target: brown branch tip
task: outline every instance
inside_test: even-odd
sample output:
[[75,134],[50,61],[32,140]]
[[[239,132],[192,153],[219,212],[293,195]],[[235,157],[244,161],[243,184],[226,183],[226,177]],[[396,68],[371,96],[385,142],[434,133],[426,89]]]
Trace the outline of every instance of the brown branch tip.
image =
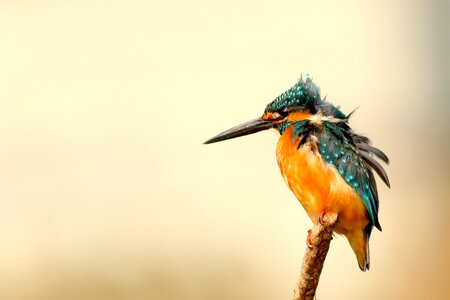
[[332,233],[337,221],[337,214],[333,213],[329,213],[324,215],[322,219],[314,224],[309,237],[310,244],[306,249],[302,265],[300,279],[294,291],[294,300],[310,300],[314,299],[315,293],[318,285],[319,279],[332,238]]

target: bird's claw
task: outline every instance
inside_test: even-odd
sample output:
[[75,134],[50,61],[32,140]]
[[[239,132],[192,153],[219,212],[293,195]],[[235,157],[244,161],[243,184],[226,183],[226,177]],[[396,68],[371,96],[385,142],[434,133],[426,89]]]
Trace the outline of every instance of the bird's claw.
[[311,236],[312,230],[310,229],[309,228],[307,237],[306,242],[306,244],[308,248],[313,248],[313,246],[311,240]]
[[318,219],[319,225],[320,223],[323,227],[324,225],[324,220],[323,222],[326,213],[324,212],[326,211],[323,211],[319,214]]

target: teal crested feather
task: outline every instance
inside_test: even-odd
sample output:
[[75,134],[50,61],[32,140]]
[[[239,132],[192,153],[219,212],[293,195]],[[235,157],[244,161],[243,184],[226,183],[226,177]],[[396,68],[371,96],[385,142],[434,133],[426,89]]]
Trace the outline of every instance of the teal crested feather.
[[308,75],[304,81],[302,77],[295,85],[294,85],[276,98],[270,103],[266,106],[265,112],[277,112],[286,114],[293,111],[306,108],[314,114],[317,110],[317,105],[318,101],[321,101],[320,96],[320,90],[317,85],[314,84],[311,78]]
[[267,105],[264,112],[276,112],[284,116],[288,115],[291,112],[307,109],[312,115],[320,111],[327,116],[332,116],[341,119],[345,119],[347,116],[340,110],[339,106],[335,106],[329,102],[321,99],[320,94],[320,88],[313,82],[311,78],[307,75],[305,80],[302,78],[294,85],[286,91],[277,97]]

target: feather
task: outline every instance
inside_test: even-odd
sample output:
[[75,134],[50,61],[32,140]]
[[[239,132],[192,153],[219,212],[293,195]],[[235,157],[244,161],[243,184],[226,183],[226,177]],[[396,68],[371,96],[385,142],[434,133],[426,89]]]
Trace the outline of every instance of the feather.
[[[376,181],[374,176],[372,172],[368,172],[369,176],[369,180],[371,185],[374,197],[376,209],[378,212],[379,207],[379,203],[377,187]],[[374,225],[374,226],[381,231],[382,231],[382,228],[379,222],[378,217],[377,215],[376,217]],[[370,237],[371,230],[367,230],[368,228],[366,229],[369,239]]]
[[363,150],[365,151],[373,154],[382,160],[386,163],[389,164],[389,159],[384,152],[383,152],[377,148],[376,148],[365,143],[356,143],[356,145],[359,150]]
[[370,144],[370,139],[364,136],[352,133],[351,135],[354,142],[357,143],[361,143]]
[[390,186],[390,185],[388,177],[384,169],[383,168],[371,155],[364,151],[360,151],[360,153],[366,163],[374,170],[375,170],[380,177],[385,183],[389,188]]

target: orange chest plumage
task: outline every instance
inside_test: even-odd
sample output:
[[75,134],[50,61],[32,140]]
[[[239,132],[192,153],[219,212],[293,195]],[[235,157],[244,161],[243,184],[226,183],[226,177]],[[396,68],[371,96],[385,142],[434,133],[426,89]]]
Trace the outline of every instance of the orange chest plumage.
[[335,231],[339,233],[345,234],[356,229],[362,229],[366,227],[369,222],[368,213],[360,197],[347,183],[333,166],[325,162],[317,150],[317,146],[313,137],[299,148],[298,144],[301,138],[293,139],[292,132],[293,129],[291,125],[283,134],[278,141],[276,151],[278,164],[283,177],[288,185],[304,208],[311,220],[316,222],[320,214],[330,212],[337,212],[339,219]]

